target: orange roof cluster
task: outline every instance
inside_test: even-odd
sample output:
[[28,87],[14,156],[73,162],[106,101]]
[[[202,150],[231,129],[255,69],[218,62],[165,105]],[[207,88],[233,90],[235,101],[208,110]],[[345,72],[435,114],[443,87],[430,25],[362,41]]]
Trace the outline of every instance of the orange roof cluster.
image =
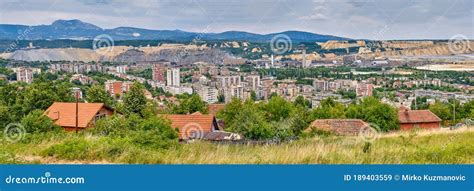
[[353,136],[357,135],[361,132],[371,128],[369,124],[359,119],[320,119],[312,122],[310,126],[310,130],[312,128],[316,128],[322,130],[329,131],[334,133],[337,135],[353,135]]
[[424,123],[437,122],[441,122],[442,120],[437,116],[435,114],[428,110],[410,110],[404,109],[406,110],[400,110],[398,113],[399,122],[402,123]]
[[206,134],[212,131],[213,131],[213,127],[217,128],[214,123],[215,123],[215,119],[214,115],[205,115],[198,113],[194,113],[190,115],[178,115],[180,114],[172,115],[161,115],[165,118],[169,119],[172,123],[171,122],[171,127],[174,129],[178,128],[179,130],[179,137],[181,138],[185,138],[190,136],[189,133],[198,133],[201,138]]
[[[52,119],[57,125],[64,127],[76,127],[76,103],[71,103],[55,102],[45,111],[45,115]],[[94,119],[95,115],[99,112],[101,108],[106,106],[102,103],[78,103],[78,128],[86,128],[90,122]]]

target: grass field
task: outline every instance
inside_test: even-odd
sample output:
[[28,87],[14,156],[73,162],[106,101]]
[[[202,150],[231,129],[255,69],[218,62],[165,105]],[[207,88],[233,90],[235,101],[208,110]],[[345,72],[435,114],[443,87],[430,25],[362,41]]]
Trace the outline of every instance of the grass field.
[[277,145],[241,145],[215,144],[207,142],[197,142],[186,144],[180,144],[166,150],[154,150],[132,144],[125,138],[96,137],[85,134],[57,133],[41,135],[27,136],[25,140],[18,143],[9,143],[5,140],[0,140],[0,163],[41,163],[64,164],[93,164],[123,163],[146,164],[474,164],[474,128],[465,128],[455,131],[415,132],[395,133],[383,135],[370,143],[362,141],[356,137],[337,137],[333,136],[308,138]]

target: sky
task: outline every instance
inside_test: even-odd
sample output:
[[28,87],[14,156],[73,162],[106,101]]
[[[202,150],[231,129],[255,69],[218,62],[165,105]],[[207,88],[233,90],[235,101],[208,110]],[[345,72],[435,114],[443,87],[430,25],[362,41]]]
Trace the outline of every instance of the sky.
[[78,19],[105,28],[112,28],[124,26],[152,29],[176,29],[194,32],[221,32],[235,30],[263,34],[292,30],[297,30],[345,37],[357,39],[447,39],[461,35],[474,40],[474,0],[0,0],[0,24],[19,24],[34,25],[49,24],[58,19]]

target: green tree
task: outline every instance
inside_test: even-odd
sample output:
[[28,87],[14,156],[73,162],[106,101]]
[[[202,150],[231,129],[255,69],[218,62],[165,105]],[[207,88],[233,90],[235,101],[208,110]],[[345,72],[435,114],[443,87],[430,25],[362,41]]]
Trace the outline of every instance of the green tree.
[[453,111],[452,106],[451,106],[447,103],[436,101],[435,103],[429,106],[429,110],[442,119],[444,124],[447,125],[449,120],[452,120],[453,118]]
[[294,102],[293,102],[295,106],[299,107],[308,108],[312,105],[311,104],[310,101],[305,99],[303,96],[299,95],[300,96],[297,96]]
[[224,109],[223,109],[217,113],[217,117],[221,119],[225,122],[226,126],[233,126],[233,125],[238,122],[235,119],[235,117],[240,111],[243,106],[243,105],[240,99],[233,97],[230,102],[225,105]]
[[251,100],[256,101],[257,101],[257,96],[255,91],[251,91],[251,97],[250,95]]
[[86,101],[90,103],[103,103],[108,106],[111,106],[112,104],[112,98],[108,93],[103,86],[99,85],[92,85],[94,86],[90,87],[86,93]]
[[311,111],[310,118],[311,120],[320,119],[335,119],[346,118],[345,115],[345,106],[331,98],[327,98],[322,100],[321,99],[320,106],[316,108]]
[[144,120],[138,126],[137,130],[131,133],[132,141],[137,144],[146,148],[161,149],[167,149],[178,144],[178,132],[174,129],[172,129],[169,121],[159,117],[155,116]]
[[203,101],[199,95],[197,94],[191,94],[193,95],[182,97],[184,98],[180,99],[180,104],[173,107],[172,112],[178,114],[190,114],[195,112],[208,113],[208,110],[207,103]]
[[8,125],[11,121],[11,117],[9,113],[8,107],[0,104],[0,129],[2,129]]
[[223,94],[219,94],[218,97],[218,103],[224,103],[225,101],[225,96]]
[[22,118],[21,123],[25,129],[27,133],[39,133],[44,132],[51,131],[61,128],[54,124],[54,123],[50,118],[45,115],[43,110],[34,110],[24,117]]
[[367,122],[372,123],[378,126],[380,131],[385,131],[395,130],[399,129],[398,118],[398,110],[390,105],[382,103],[377,99],[373,97],[367,97],[357,104],[351,104],[348,108],[346,114],[347,118],[352,118],[361,119]]
[[123,112],[127,115],[131,115],[129,114],[134,113],[138,114],[143,117],[144,115],[144,110],[146,107],[147,101],[143,91],[143,85],[138,82],[134,82],[131,86],[129,91],[125,94],[123,102],[123,107],[124,111]]
[[261,140],[273,138],[275,135],[275,131],[269,123],[265,119],[264,113],[255,108],[252,102],[246,102],[243,107],[239,109],[239,110],[233,118],[233,122],[229,124],[229,130],[235,132],[243,134],[244,138],[255,140]]
[[269,120],[273,121],[277,121],[288,118],[295,108],[293,104],[292,103],[287,101],[283,98],[279,96],[273,96],[263,108],[266,114],[266,116]]

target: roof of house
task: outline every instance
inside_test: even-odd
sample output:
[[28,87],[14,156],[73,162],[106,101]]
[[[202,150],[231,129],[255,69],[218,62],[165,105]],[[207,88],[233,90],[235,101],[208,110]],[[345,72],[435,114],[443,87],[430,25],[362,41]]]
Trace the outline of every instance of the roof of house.
[[[64,127],[76,127],[76,103],[55,102],[44,112],[49,118],[53,119],[57,125]],[[105,107],[110,110],[113,110],[107,107],[102,103],[78,103],[78,127],[82,128],[86,128],[90,122],[94,119],[95,115],[99,112],[101,108]]]
[[358,135],[361,131],[365,131],[369,128],[371,128],[369,124],[359,119],[320,119],[312,122],[309,129],[316,128],[322,130],[329,131],[334,133],[337,135]]
[[442,120],[437,116],[435,114],[428,110],[400,110],[398,113],[399,122],[402,123],[422,123],[437,122],[441,122]]
[[225,105],[226,104],[209,104],[208,106],[208,110],[209,114],[215,115],[218,112],[223,109],[224,109]]
[[195,135],[193,136],[197,136],[201,138],[206,134],[212,131],[213,131],[212,127],[218,128],[214,126],[213,126],[215,119],[214,115],[205,115],[198,113],[194,113],[190,115],[174,114],[176,115],[161,115],[164,117],[170,120],[171,122],[171,127],[175,129],[176,128],[180,129],[179,130],[179,136],[180,138],[184,138],[188,137],[190,132],[194,133]]
[[215,132],[210,132],[205,135],[203,139],[215,141],[237,140],[241,140],[242,138],[243,137],[239,134],[230,132],[220,131],[213,131]]

